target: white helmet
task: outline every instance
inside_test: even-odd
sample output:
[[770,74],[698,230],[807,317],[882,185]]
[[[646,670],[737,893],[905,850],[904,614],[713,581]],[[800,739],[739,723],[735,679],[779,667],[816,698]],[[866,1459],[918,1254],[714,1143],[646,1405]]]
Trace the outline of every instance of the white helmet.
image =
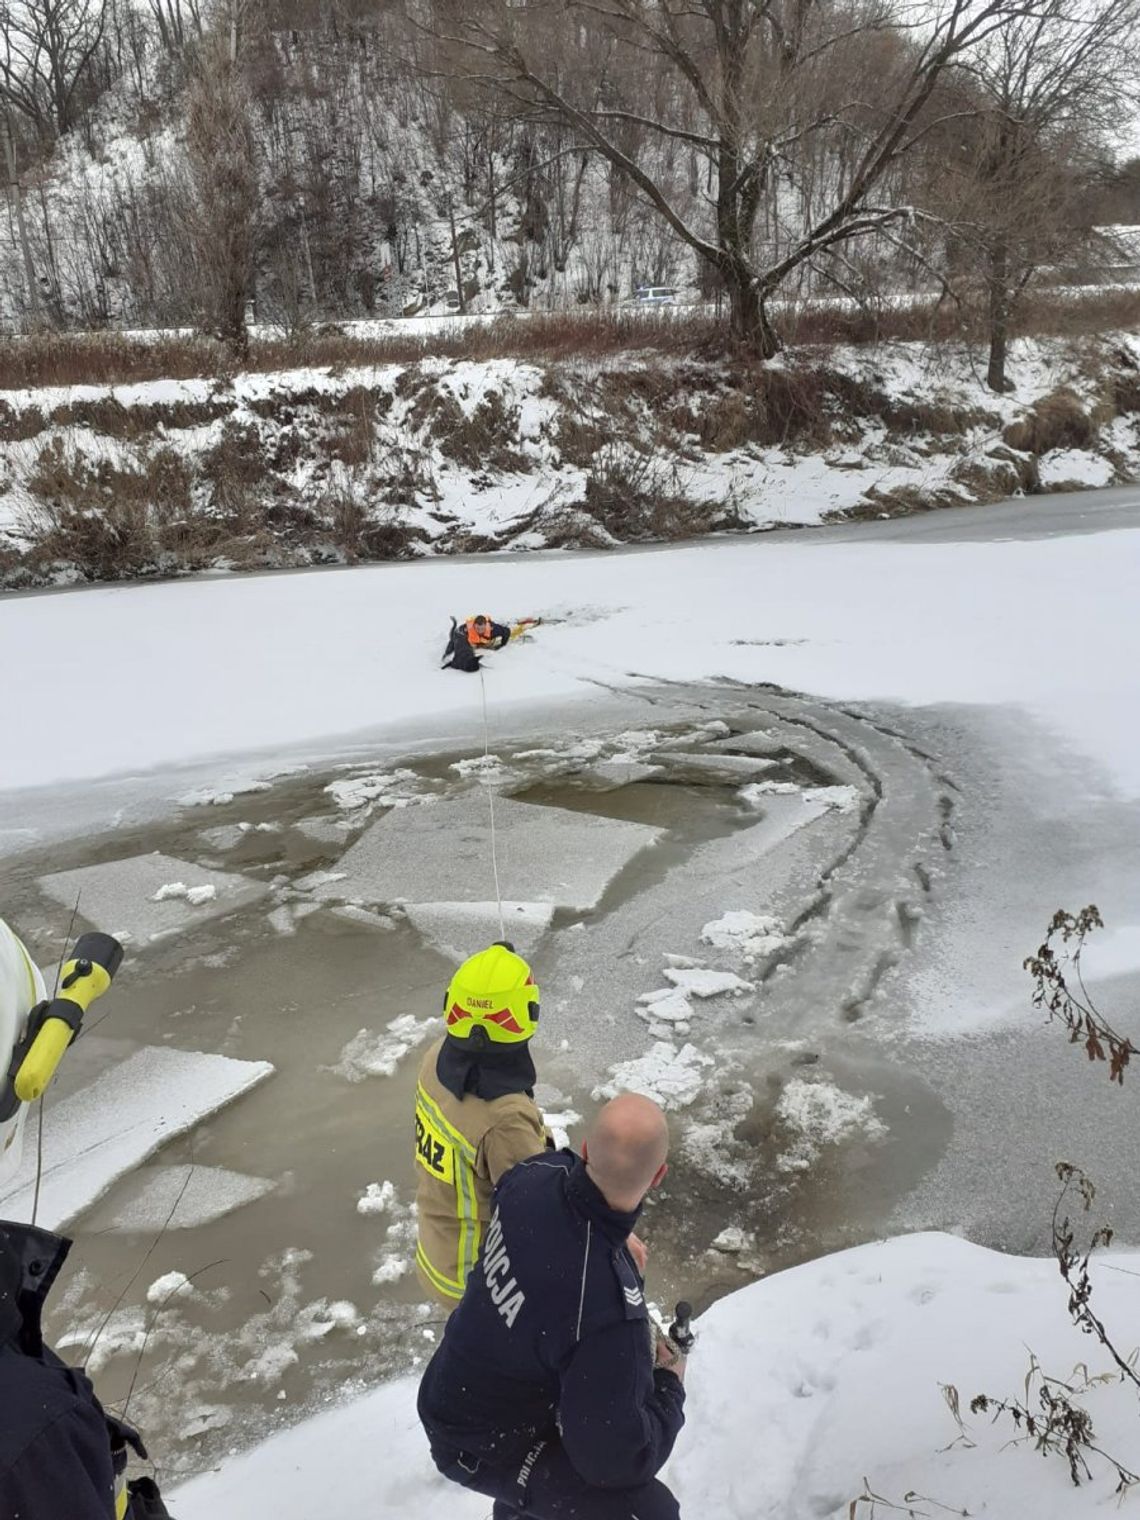
[[[23,944],[4,921],[0,918],[0,1083],[5,1083],[17,1044],[24,1036],[30,1011],[46,998],[44,979]],[[11,1118],[0,1122],[0,1183],[5,1182],[18,1168],[21,1156],[22,1131],[27,1104],[21,1101]]]

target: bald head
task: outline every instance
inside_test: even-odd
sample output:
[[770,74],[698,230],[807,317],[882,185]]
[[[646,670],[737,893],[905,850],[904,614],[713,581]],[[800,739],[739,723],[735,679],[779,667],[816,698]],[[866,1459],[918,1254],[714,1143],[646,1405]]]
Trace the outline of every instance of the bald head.
[[607,1201],[616,1209],[630,1211],[638,1207],[651,1187],[660,1179],[668,1153],[668,1131],[664,1113],[657,1103],[641,1095],[630,1093],[614,1098],[601,1109],[595,1120],[583,1149],[589,1174]]

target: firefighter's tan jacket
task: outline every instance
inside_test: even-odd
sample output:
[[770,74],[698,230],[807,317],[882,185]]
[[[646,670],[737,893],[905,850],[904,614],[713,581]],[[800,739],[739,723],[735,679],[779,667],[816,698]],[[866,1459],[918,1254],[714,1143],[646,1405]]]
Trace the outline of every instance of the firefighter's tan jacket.
[[491,1192],[501,1176],[518,1162],[547,1148],[547,1135],[539,1108],[525,1093],[510,1094],[487,1102],[468,1092],[461,1101],[437,1079],[436,1066],[442,1040],[430,1046],[419,1073],[415,1122],[417,1174],[417,1270],[422,1284],[450,1309],[462,1296],[467,1276],[476,1262],[484,1229],[489,1221]]

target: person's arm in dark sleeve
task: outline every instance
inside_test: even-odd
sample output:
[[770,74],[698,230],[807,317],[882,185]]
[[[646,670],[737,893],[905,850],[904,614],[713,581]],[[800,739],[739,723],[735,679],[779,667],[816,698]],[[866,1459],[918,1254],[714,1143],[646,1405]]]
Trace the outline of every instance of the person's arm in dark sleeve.
[[683,1422],[684,1388],[674,1372],[653,1367],[648,1345],[646,1320],[629,1320],[606,1329],[580,1343],[562,1377],[559,1412],[563,1446],[574,1469],[592,1486],[604,1488],[632,1487],[650,1481],[668,1458]]
[[114,1475],[106,1426],[97,1407],[78,1398],[68,1397],[59,1401],[58,1413],[15,1456],[10,1466],[0,1470],[0,1514],[39,1520],[40,1516],[64,1517],[68,1520],[114,1520]]

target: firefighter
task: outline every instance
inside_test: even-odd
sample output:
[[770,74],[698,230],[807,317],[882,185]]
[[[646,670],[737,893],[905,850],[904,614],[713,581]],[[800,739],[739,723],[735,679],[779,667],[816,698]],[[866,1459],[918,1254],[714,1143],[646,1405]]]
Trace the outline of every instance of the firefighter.
[[601,1109],[579,1157],[567,1150],[523,1161],[499,1183],[482,1253],[421,1382],[417,1406],[437,1468],[454,1482],[494,1500],[493,1520],[678,1520],[677,1500],[657,1476],[684,1422],[684,1358],[669,1337],[651,1330],[644,1294],[645,1247],[632,1233],[646,1195],[665,1176],[668,1134],[660,1106],[640,1095],[623,1094]]
[[[28,1520],[156,1520],[169,1515],[151,1478],[127,1480],[129,1453],[145,1458],[147,1453],[135,1429],[104,1411],[84,1370],[67,1366],[43,1343],[41,1317],[46,1299],[66,1259],[71,1242],[28,1223],[0,1221],[0,1516]],[[108,987],[123,953],[116,941],[102,934],[83,935],[61,970],[58,996],[48,1002],[42,977],[21,941],[0,919],[0,1183],[10,1180],[19,1166],[25,1117],[30,1103],[41,1097],[90,1002]]]
[[539,993],[528,965],[507,942],[499,942],[463,962],[448,987],[444,1007],[446,1034],[429,1048],[419,1073],[415,1117],[415,1157],[417,1164],[417,1272],[423,1284],[449,1311],[456,1306],[477,1256],[490,1215],[490,1193],[502,1175],[522,1159],[542,1152],[552,1143],[533,1095],[536,1073],[529,1047],[539,1016]]
[[539,624],[538,618],[524,618],[513,624],[500,623],[483,614],[467,618],[461,625],[452,617],[452,625],[441,668],[450,668],[473,674],[480,669],[482,655],[502,649],[506,644]]

